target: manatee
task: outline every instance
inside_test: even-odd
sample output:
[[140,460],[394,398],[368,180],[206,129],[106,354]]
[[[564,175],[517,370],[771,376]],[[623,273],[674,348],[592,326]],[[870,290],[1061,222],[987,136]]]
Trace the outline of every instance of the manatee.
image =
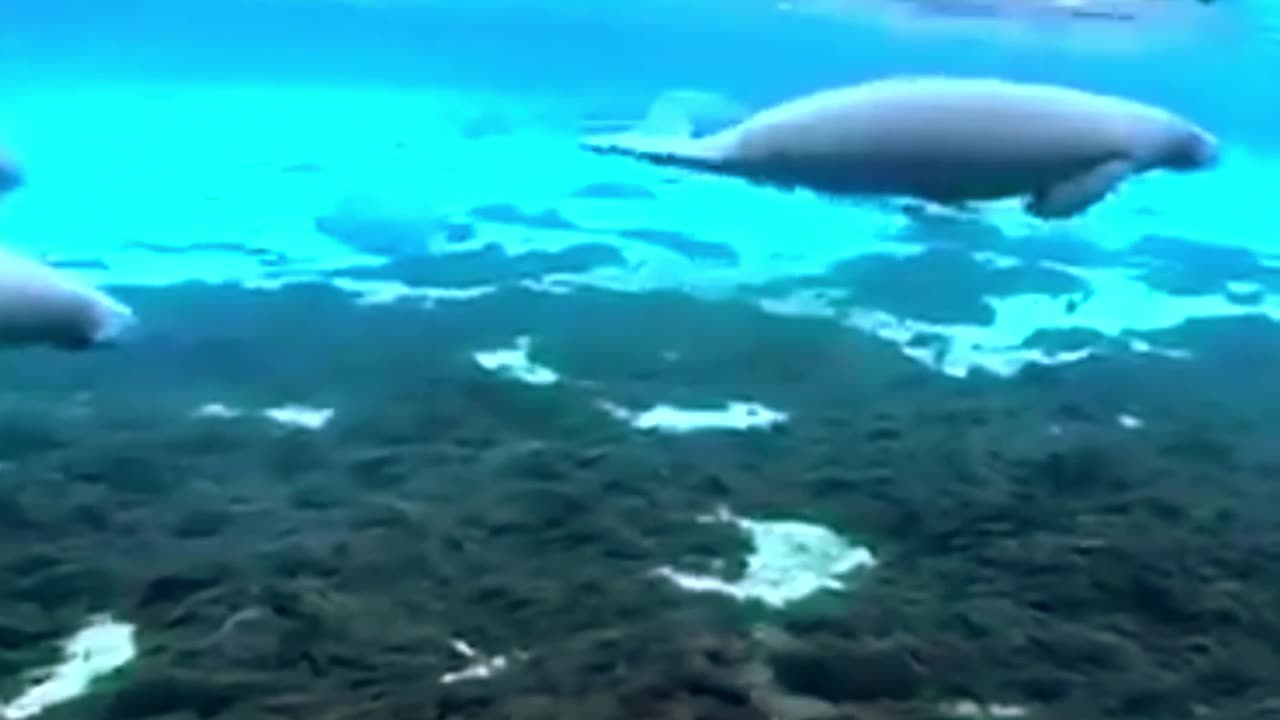
[[791,190],[800,188],[835,197],[898,196],[958,207],[973,201],[1025,198],[1025,211],[1041,219],[1067,218],[1089,209],[1129,177],[1152,170],[1193,171],[1214,167],[1218,159],[1218,141],[1212,134],[1167,110],[1124,98],[1053,85],[1021,83],[983,77],[899,76],[821,91],[762,110],[734,126],[704,138],[631,132],[585,137],[579,144],[591,152],[635,157],[654,164],[708,172]]
[[115,344],[134,328],[136,321],[133,310],[113,297],[33,258],[0,248],[0,349],[30,346],[46,346],[66,350],[82,350]]

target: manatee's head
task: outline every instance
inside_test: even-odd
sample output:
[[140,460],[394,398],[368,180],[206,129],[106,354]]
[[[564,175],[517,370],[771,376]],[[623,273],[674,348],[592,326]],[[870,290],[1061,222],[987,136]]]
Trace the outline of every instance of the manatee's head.
[[1193,126],[1184,126],[1172,133],[1167,139],[1160,155],[1160,165],[1172,170],[1187,172],[1205,170],[1215,167],[1219,161],[1219,143],[1216,137],[1201,128]]
[[83,332],[72,338],[72,349],[84,350],[88,349],[114,347],[130,340],[140,331],[137,317],[133,309],[124,303],[99,289],[86,287],[82,290],[86,294],[88,316],[82,328]]
[[64,296],[57,312],[49,312],[46,325],[41,329],[43,338],[50,346],[60,350],[79,352],[116,347],[133,338],[139,332],[139,323],[132,308],[101,290],[85,285],[68,285],[61,287]]

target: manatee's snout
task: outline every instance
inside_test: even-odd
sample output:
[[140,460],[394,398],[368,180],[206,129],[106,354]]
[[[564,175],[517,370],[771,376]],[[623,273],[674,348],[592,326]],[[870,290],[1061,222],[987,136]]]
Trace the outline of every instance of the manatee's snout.
[[1216,137],[1202,130],[1199,134],[1199,138],[1195,155],[1200,167],[1207,168],[1217,166],[1220,161],[1220,153],[1219,142]]
[[1215,136],[1199,128],[1193,128],[1179,139],[1169,159],[1169,167],[1178,170],[1187,171],[1206,170],[1217,166],[1220,160],[1219,142]]
[[103,295],[100,301],[97,323],[92,332],[91,346],[109,347],[126,343],[136,338],[140,331],[140,324],[137,316],[133,309],[112,297]]
[[86,312],[76,324],[74,329],[56,338],[52,344],[61,349],[73,351],[83,351],[112,348],[133,340],[140,333],[140,324],[132,308],[106,293],[96,289],[86,289],[80,299]]

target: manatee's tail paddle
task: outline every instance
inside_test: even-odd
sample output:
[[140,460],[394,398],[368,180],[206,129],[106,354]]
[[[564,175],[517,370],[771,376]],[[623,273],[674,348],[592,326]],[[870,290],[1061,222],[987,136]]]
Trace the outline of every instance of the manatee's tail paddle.
[[697,136],[695,123],[683,103],[672,100],[664,102],[660,100],[652,105],[644,118],[624,130],[589,135],[579,140],[580,148],[602,155],[618,155],[639,159],[655,165],[695,170],[715,170],[720,168],[723,155],[720,148],[726,144],[724,132],[702,137]]
[[721,164],[713,137],[703,138],[675,135],[656,135],[634,130],[625,132],[587,136],[579,140],[579,145],[582,149],[601,155],[617,155],[635,158],[656,165],[698,170],[714,170]]

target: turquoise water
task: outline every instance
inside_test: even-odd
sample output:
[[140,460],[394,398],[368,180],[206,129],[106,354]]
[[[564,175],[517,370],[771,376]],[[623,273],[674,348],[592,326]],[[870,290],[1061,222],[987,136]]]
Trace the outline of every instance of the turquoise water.
[[[1280,645],[1280,527],[1274,519],[1279,298],[1280,12],[1264,3],[1120,0],[1094,4],[1129,21],[1084,19],[1048,2],[999,17],[889,0],[664,0],[648,3],[387,0],[11,1],[0,7],[0,150],[22,170],[23,185],[0,200],[0,244],[131,306],[139,325],[124,343],[83,353],[21,346],[0,361],[0,719],[283,718],[1129,718],[1258,717],[1273,710]],[[1007,200],[968,210],[785,190],[583,151],[578,140],[676,114],[711,132],[777,102],[826,87],[914,73],[1055,83],[1137,99],[1186,116],[1219,137],[1222,162],[1203,173],[1145,173],[1077,217],[1044,222]]]

